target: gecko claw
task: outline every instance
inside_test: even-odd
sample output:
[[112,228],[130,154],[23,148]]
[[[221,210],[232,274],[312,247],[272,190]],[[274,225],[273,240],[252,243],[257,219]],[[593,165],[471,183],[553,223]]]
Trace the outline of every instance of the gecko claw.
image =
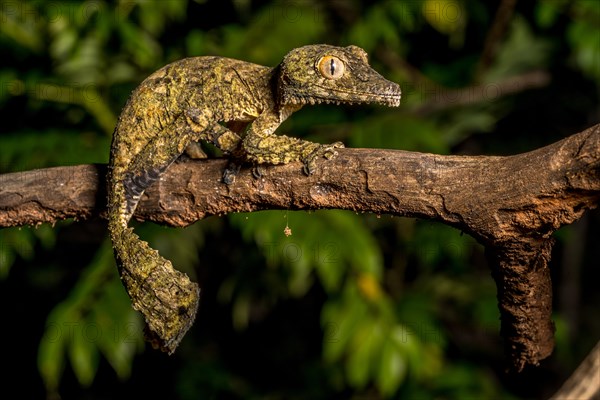
[[261,179],[265,174],[266,167],[264,165],[256,164],[252,169],[252,174],[255,179]]
[[235,181],[235,179],[241,168],[241,164],[231,161],[230,161],[227,166],[223,173],[222,178],[223,184],[224,182],[227,186],[232,185]]
[[313,174],[316,169],[316,160],[321,157],[329,160],[335,158],[338,154],[336,149],[345,147],[342,142],[335,142],[335,143],[323,145],[317,145],[319,146],[303,160],[303,172],[307,175]]

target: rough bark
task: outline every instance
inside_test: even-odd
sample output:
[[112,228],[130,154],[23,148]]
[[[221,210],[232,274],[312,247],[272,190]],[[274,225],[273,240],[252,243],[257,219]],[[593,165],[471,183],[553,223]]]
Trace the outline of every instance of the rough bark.
[[[552,294],[548,263],[553,242],[551,236],[554,231],[577,220],[585,211],[596,207],[600,200],[600,124],[551,145],[523,154],[505,157],[483,156],[446,156],[393,150],[341,149],[337,158],[319,163],[316,173],[309,177],[303,176],[300,163],[266,167],[258,180],[249,169],[242,170],[233,185],[227,186],[220,181],[227,160],[212,160],[177,163],[168,170],[163,178],[147,191],[136,212],[135,218],[176,226],[188,225],[208,216],[268,209],[307,210],[333,208],[432,219],[454,226],[470,234],[485,246],[493,276],[497,284],[503,336],[512,367],[519,371],[527,364],[536,365],[551,353],[554,345],[551,316]],[[71,167],[61,167],[0,175],[0,227],[38,224],[68,218],[83,219],[103,214],[105,205],[105,165],[82,165]]]

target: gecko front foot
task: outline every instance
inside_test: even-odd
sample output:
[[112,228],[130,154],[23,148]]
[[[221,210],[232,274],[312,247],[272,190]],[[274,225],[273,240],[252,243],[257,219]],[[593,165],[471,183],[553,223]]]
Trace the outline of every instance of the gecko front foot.
[[332,159],[336,157],[338,153],[336,149],[345,147],[342,142],[334,142],[336,143],[322,145],[318,145],[308,156],[301,160],[304,163],[303,170],[306,175],[311,175],[316,169],[316,160],[321,157],[328,159]]
[[222,178],[223,183],[224,183],[229,186],[235,182],[235,179],[241,168],[241,163],[236,161],[230,160],[226,168],[223,173]]

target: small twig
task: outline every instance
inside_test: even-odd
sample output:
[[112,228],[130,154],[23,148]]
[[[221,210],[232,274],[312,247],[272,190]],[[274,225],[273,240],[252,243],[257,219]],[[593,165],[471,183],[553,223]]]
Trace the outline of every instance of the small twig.
[[403,71],[409,78],[410,83],[402,85],[406,96],[417,92],[425,101],[411,109],[411,113],[421,116],[453,107],[476,104],[494,101],[502,97],[528,90],[546,86],[550,81],[550,76],[548,72],[541,70],[537,70],[510,77],[497,82],[493,82],[456,89],[446,87],[435,82],[408,63],[392,51],[380,48],[375,53],[379,60],[383,62],[388,68]]
[[394,51],[386,47],[378,47],[375,51],[375,55],[378,59],[380,61],[390,69],[401,71],[409,78],[410,86],[419,87],[425,87],[431,90],[446,90],[444,86],[438,84],[425,75],[418,69],[411,65]]
[[550,400],[595,400],[600,399],[600,342],[598,342],[574,372],[557,392],[552,396]]
[[433,90],[426,88],[420,89],[429,96],[428,100],[414,108],[410,113],[422,116],[453,107],[477,104],[488,102],[494,102],[500,98],[527,90],[546,86],[550,81],[550,75],[545,71],[537,70],[508,78],[500,81],[468,87],[460,89],[445,89]]
[[514,11],[516,0],[502,0],[502,1],[496,13],[492,26],[487,34],[483,50],[476,69],[474,80],[476,82],[480,82],[483,76],[493,62],[502,39],[506,31]]

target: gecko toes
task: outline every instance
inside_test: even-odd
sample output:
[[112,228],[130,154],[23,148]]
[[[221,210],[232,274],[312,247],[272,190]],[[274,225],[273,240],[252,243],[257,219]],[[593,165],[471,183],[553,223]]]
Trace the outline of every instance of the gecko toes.
[[320,145],[310,154],[303,160],[304,165],[303,167],[303,171],[306,175],[310,175],[315,172],[317,163],[316,160],[321,157],[325,158],[329,160],[335,158],[338,154],[336,149],[345,147],[343,143],[339,142],[336,142],[331,144]]

